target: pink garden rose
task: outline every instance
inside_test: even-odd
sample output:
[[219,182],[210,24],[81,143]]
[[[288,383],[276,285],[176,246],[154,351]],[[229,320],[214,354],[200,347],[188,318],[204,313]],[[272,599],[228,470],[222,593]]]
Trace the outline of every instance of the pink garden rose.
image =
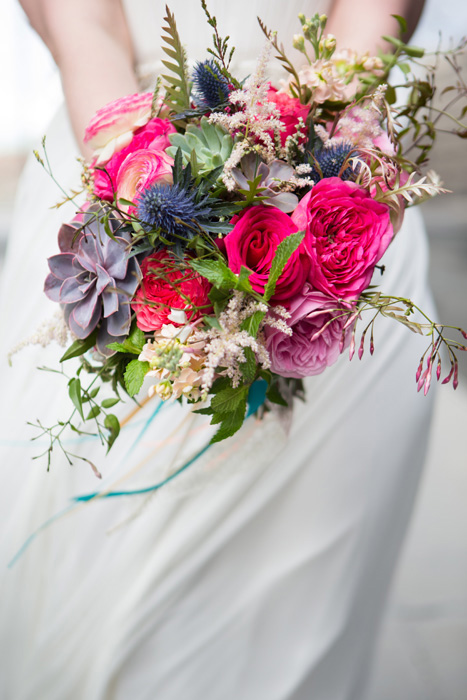
[[93,150],[97,158],[97,164],[103,164],[111,158],[114,152],[128,145],[132,138],[134,131],[148,122],[150,118],[153,96],[151,92],[129,95],[112,101],[96,112],[85,130],[84,140]]
[[[137,195],[152,184],[158,182],[169,184],[173,182],[172,167],[174,162],[172,158],[163,151],[154,151],[147,149],[141,149],[127,156],[120,166],[116,180],[116,190],[118,199],[122,198],[134,202]],[[135,208],[129,206],[128,213],[133,213]],[[125,205],[120,206],[125,209]]]
[[170,146],[169,134],[176,132],[175,128],[169,120],[165,119],[154,118],[142,127],[138,128],[135,132],[129,144],[114,153],[105,165],[105,170],[96,169],[93,174],[94,178],[94,194],[100,198],[109,201],[113,201],[114,194],[116,190],[116,185],[117,175],[121,165],[127,156],[141,149],[148,149],[152,151],[162,151]]
[[357,299],[361,292],[368,287],[376,264],[380,259],[391,241],[393,234],[388,205],[374,201],[365,189],[353,182],[333,177],[320,180],[300,202],[292,214],[292,219],[299,229],[307,231],[304,243],[310,259],[310,270],[308,279],[314,288],[338,299]]
[[270,86],[268,93],[268,101],[273,102],[280,113],[280,119],[285,126],[285,130],[281,132],[280,136],[281,140],[281,144],[283,147],[288,136],[295,134],[300,116],[305,123],[309,110],[309,106],[301,105],[299,98],[294,98],[285,93],[278,92],[276,88]]
[[351,332],[346,331],[345,341],[342,345],[343,328],[349,317],[334,299],[312,289],[310,284],[306,283],[301,294],[297,295],[292,301],[289,310],[292,316],[287,322],[294,332],[289,336],[277,329],[269,326],[265,326],[266,346],[271,358],[271,370],[281,376],[299,378],[319,374],[336,361],[339,355],[350,340]]
[[[233,217],[234,229],[223,239],[229,266],[237,275],[243,265],[254,272],[248,277],[255,292],[263,293],[268,279],[272,261],[278,246],[286,237],[299,230],[290,217],[274,206],[259,205],[248,207],[241,215]],[[292,254],[276,284],[276,290],[272,300],[286,302],[300,291],[307,277],[309,266],[303,244]]]
[[[174,321],[168,318],[171,313],[171,309],[180,309],[185,310],[188,322],[192,322],[210,311],[211,307],[208,296],[211,286],[208,281],[197,273],[189,269],[177,269],[176,259],[163,249],[153,253],[144,259],[141,265],[141,270],[143,278],[131,305],[136,314],[137,326],[144,331],[159,330],[163,325]],[[193,307],[207,307],[199,312]]]

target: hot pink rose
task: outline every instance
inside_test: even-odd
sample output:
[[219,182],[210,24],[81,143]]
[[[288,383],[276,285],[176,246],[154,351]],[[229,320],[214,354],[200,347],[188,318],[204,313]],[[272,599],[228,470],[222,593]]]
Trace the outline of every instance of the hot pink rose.
[[306,283],[301,294],[293,299],[290,306],[291,317],[287,322],[294,332],[290,337],[278,329],[266,326],[265,330],[267,350],[270,354],[272,371],[282,376],[299,378],[319,374],[335,362],[343,349],[349,342],[351,333],[346,331],[346,336],[342,345],[343,327],[348,319],[348,316],[335,300],[319,292],[313,290],[310,284]]
[[[287,236],[298,231],[297,227],[289,216],[277,208],[272,206],[259,205],[248,207],[240,216],[236,216],[231,220],[235,225],[233,230],[223,239],[230,269],[239,274],[242,265],[253,271],[249,279],[254,290],[263,294],[268,278],[272,261],[278,246]],[[286,265],[276,285],[276,289],[273,299],[277,301],[287,301],[301,289],[306,279],[309,267],[306,255],[302,244],[298,250],[293,253]]]
[[115,193],[117,175],[121,165],[127,156],[141,149],[148,149],[152,151],[162,151],[171,145],[168,136],[176,131],[170,120],[154,118],[135,132],[132,139],[128,145],[115,152],[115,153],[105,165],[105,170],[94,169],[94,194],[100,198],[108,201],[112,201]]
[[152,93],[146,93],[129,95],[111,102],[96,112],[85,130],[84,141],[94,150],[98,165],[107,162],[116,150],[123,148],[131,141],[134,131],[148,122],[151,114],[152,98]]
[[[208,296],[210,285],[206,279],[189,269],[178,269],[176,259],[164,250],[153,253],[144,259],[141,265],[141,270],[143,278],[131,305],[136,314],[138,327],[144,331],[151,331],[160,329],[163,325],[175,321],[167,319],[172,308],[185,310],[188,321],[194,321],[205,313],[209,313],[210,307]],[[200,311],[194,307],[207,307]]]
[[285,93],[278,92],[275,88],[271,86],[268,91],[268,101],[273,102],[280,113],[280,119],[285,126],[285,130],[281,132],[280,136],[283,147],[288,136],[295,134],[300,116],[305,121],[309,111],[309,106],[301,105],[299,98],[294,98]]
[[302,230],[306,230],[305,244],[310,260],[310,270],[308,278],[314,288],[336,298],[357,299],[361,292],[368,287],[375,266],[387,248],[393,235],[388,205],[374,201],[365,189],[353,182],[334,177],[320,180],[302,199],[292,214],[293,222]]
[[[157,152],[146,149],[141,149],[127,156],[120,166],[116,180],[116,185],[117,197],[131,201],[135,201],[136,196],[142,191],[155,182],[160,182],[169,184],[173,182],[172,167],[174,162],[172,158],[162,150]],[[130,207],[128,211],[133,212],[134,207]],[[121,205],[123,209],[126,206]]]

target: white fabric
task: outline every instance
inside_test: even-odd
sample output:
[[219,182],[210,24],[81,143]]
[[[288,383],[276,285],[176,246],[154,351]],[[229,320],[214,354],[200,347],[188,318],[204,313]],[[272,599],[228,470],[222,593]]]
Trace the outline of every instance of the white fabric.
[[[210,428],[177,405],[163,407],[134,448],[133,444],[156,404],[151,402],[127,427],[107,459],[94,438],[67,437],[67,447],[95,462],[105,477],[99,484],[88,465],[77,461],[71,468],[56,450],[49,474],[43,461],[30,461],[45,443],[28,443],[34,432],[25,422],[39,417],[47,425],[70,414],[64,378],[35,369],[39,364],[57,368],[61,349],[28,347],[7,367],[5,353],[55,311],[41,292],[47,256],[56,252],[56,234],[61,221],[71,217],[74,208],[48,209],[61,195],[34,160],[27,164],[18,195],[1,295],[1,404],[0,573],[1,697],[16,700],[128,700],[235,700],[360,700],[366,670],[391,575],[410,513],[424,457],[431,401],[416,393],[413,374],[426,342],[394,323],[377,324],[375,356],[349,362],[345,355],[323,375],[306,380],[307,401],[296,405],[289,436],[279,415],[271,413],[262,424],[251,417],[237,436],[209,451],[182,476],[156,495],[115,498],[79,506],[41,532],[10,570],[5,567],[26,539],[49,518],[64,509],[75,495],[110,487],[127,472],[134,469],[118,488],[136,488],[152,485],[208,441]],[[423,229],[417,212],[408,212],[403,229],[386,255],[382,289],[410,296],[428,310],[432,309],[426,285],[427,253]],[[258,45],[245,32],[257,11],[286,35],[296,31],[284,14],[293,5],[295,15],[300,3],[259,2],[219,3],[208,4],[219,17],[220,33],[228,31],[251,59]],[[75,146],[63,111],[48,129],[48,153],[57,179],[65,186],[76,184],[79,168],[72,158]],[[198,4],[173,3],[184,40],[200,38]],[[151,26],[144,13],[157,3],[128,3],[136,38]],[[123,417],[132,407],[128,404],[119,411]]]

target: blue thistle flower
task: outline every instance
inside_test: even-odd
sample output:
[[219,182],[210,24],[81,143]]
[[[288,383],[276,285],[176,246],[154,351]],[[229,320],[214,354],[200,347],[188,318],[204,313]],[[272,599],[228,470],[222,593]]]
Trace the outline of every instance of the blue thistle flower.
[[342,173],[341,170],[350,153],[356,149],[351,143],[344,143],[328,148],[322,148],[314,153],[314,160],[310,158],[310,164],[314,165],[313,170],[310,174],[310,177],[315,180],[319,180],[331,177],[339,177],[343,180],[350,180],[355,178],[357,174],[349,165]]
[[187,244],[196,234],[196,224],[202,225],[203,219],[211,214],[211,208],[208,203],[208,198],[204,197],[201,201],[195,202],[196,192],[188,190],[178,184],[174,185],[155,183],[140,194],[136,202],[137,206],[137,216],[144,230],[149,232],[155,230],[160,230],[163,237],[173,245],[173,250],[178,253],[183,250],[185,240]]
[[229,85],[227,80],[222,74],[212,59],[198,62],[193,71],[193,82],[195,93],[195,101],[198,105],[212,109],[222,104],[227,101],[230,93]]

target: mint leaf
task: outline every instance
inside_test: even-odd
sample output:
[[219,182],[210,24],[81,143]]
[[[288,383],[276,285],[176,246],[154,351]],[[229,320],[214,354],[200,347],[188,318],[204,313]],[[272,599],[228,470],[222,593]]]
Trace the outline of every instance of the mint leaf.
[[236,288],[238,279],[234,272],[221,260],[190,260],[190,266],[197,272],[204,277],[216,287],[220,289],[227,289],[225,290]]
[[215,394],[211,401],[211,407],[214,413],[228,413],[236,410],[239,405],[246,404],[246,401],[248,393],[248,386],[243,385],[235,388],[230,386],[222,390]]
[[261,323],[265,316],[265,312],[257,311],[242,322],[241,327],[242,330],[246,330],[251,336],[256,337]]
[[246,383],[251,384],[255,378],[256,374],[257,365],[255,353],[253,351],[250,347],[246,347],[243,349],[246,360],[245,362],[240,364],[239,367]]
[[131,360],[126,368],[124,376],[125,385],[127,392],[131,397],[137,394],[141,388],[146,374],[149,370],[149,362],[141,362],[138,360]]
[[[146,339],[143,331],[135,324],[128,337],[127,340],[130,343],[141,352],[146,342]],[[124,340],[124,345],[126,342]]]
[[277,282],[283,271],[288,261],[292,255],[298,248],[303,240],[305,233],[303,232],[297,232],[285,238],[278,246],[273,260],[271,266],[269,277],[264,292],[264,298],[267,302],[274,294]]
[[235,434],[242,426],[245,418],[246,408],[246,399],[240,403],[234,411],[229,412],[221,423],[218,430],[211,440],[211,444],[221,441]]
[[269,401],[276,404],[286,407],[288,406],[288,402],[284,399],[278,387],[277,383],[272,383],[269,387],[266,392],[266,396]]

